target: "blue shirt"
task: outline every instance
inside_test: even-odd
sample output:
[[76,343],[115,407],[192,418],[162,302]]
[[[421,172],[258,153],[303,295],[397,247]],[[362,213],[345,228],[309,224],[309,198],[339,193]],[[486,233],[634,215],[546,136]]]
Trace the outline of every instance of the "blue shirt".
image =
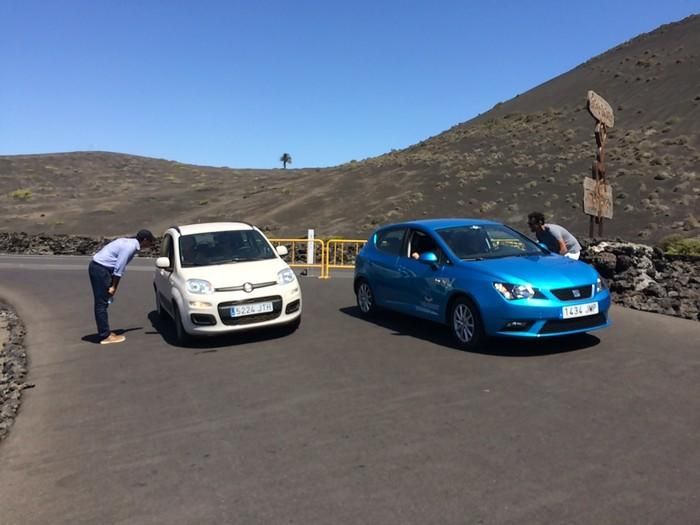
[[118,238],[108,244],[93,256],[93,261],[101,265],[112,269],[113,276],[122,277],[127,265],[133,258],[136,253],[141,248],[138,240],[134,238]]

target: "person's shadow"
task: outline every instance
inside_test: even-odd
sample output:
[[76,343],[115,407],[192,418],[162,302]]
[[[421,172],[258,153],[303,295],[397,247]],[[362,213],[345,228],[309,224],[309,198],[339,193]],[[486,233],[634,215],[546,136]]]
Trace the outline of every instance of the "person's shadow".
[[177,341],[176,332],[173,320],[168,316],[162,317],[154,310],[147,315],[154,331],[146,331],[145,335],[160,335],[165,343],[172,347],[202,349],[211,352],[216,352],[219,348],[236,346],[277,339],[290,335],[290,329],[285,326],[262,327],[233,333],[211,336],[189,337],[186,343],[182,344]]
[[[98,334],[89,334],[82,337],[81,340],[90,343],[99,344],[102,339]],[[143,327],[130,327],[132,328],[120,329],[115,329],[111,331],[118,335],[123,335],[129,332],[143,329]]]
[[[492,337],[486,338],[480,348],[470,351],[474,353],[497,356],[514,357],[524,357],[550,355],[575,351],[594,347],[600,343],[599,338],[587,333],[557,337],[549,337],[536,339],[496,338]],[[394,336],[406,336],[424,340],[439,345],[458,350],[462,350],[453,339],[449,327],[441,324],[387,310],[380,309],[373,317],[367,317],[362,314],[357,306],[340,308],[341,312],[347,315],[382,327],[392,331]]]

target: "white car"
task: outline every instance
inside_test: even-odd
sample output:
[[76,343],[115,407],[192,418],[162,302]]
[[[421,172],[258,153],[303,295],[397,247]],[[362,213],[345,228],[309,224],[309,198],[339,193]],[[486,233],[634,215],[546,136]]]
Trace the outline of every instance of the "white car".
[[293,332],[301,322],[302,304],[301,287],[294,273],[281,257],[287,254],[286,246],[273,247],[263,233],[253,225],[241,222],[195,224],[169,228],[164,234],[161,247],[161,255],[156,261],[154,284],[156,308],[160,316],[167,314],[174,320],[178,342],[184,343],[190,335],[214,335],[276,325],[285,325]]

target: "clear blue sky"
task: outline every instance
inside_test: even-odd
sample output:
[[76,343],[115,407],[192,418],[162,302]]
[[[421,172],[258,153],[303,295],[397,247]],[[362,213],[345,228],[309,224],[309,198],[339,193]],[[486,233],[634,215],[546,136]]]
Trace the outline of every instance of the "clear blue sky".
[[282,152],[291,153],[294,167],[329,166],[402,148],[437,134],[531,88],[636,35],[700,11],[700,0],[551,1],[383,0],[220,0],[0,0],[0,155],[101,149],[213,166],[276,168]]

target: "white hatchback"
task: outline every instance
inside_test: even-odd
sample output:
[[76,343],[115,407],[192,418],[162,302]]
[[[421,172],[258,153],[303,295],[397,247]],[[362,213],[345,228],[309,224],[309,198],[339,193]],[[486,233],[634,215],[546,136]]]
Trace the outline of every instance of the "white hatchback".
[[178,342],[184,343],[189,335],[213,335],[275,325],[285,325],[291,332],[300,325],[302,310],[302,297],[300,285],[294,273],[281,257],[288,253],[285,245],[274,248],[262,232],[254,226],[243,222],[193,224],[170,228],[164,234],[161,247],[161,255],[156,261],[154,284],[156,308],[160,316],[167,314],[174,320]]

